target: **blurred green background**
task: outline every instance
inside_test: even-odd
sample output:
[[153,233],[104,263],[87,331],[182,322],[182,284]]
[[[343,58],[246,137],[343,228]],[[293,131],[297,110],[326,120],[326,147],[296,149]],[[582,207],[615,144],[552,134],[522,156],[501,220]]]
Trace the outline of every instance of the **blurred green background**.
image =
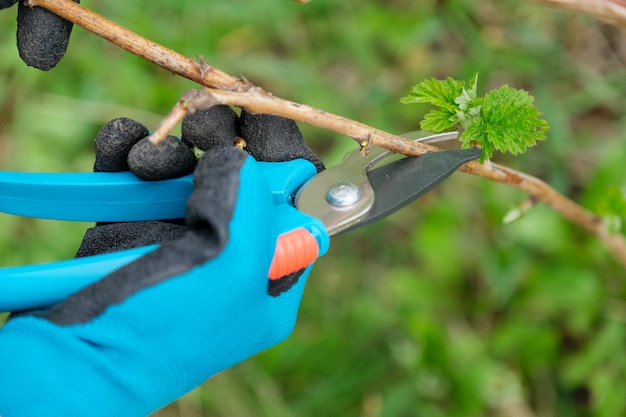
[[[595,238],[540,205],[515,224],[502,225],[503,215],[526,198],[522,192],[459,172],[432,193],[381,223],[332,240],[330,253],[318,261],[309,280],[296,329],[287,341],[221,374],[156,415],[160,417],[233,416],[241,417],[376,416],[626,416],[626,274]],[[305,6],[289,1],[241,1],[162,0],[157,2],[85,0],[83,4],[147,37],[189,56],[202,55],[210,64],[236,75],[243,75],[281,97],[308,104],[396,133],[416,129],[427,107],[401,105],[398,101],[414,83],[428,77],[468,78],[479,71],[482,91],[506,84],[531,91],[552,127],[547,141],[519,157],[495,157],[497,161],[538,176],[592,210],[608,188],[625,186],[626,31],[593,20],[514,0],[333,1],[315,0]],[[78,27],[74,29],[68,54],[58,67],[46,74],[24,66],[16,55],[14,9],[0,13],[0,169],[22,171],[89,171],[93,163],[93,139],[99,127],[115,116],[134,117],[152,128],[191,84],[118,49]],[[46,221],[0,215],[0,266],[42,262],[72,257],[88,224]],[[330,166],[354,145],[351,139],[308,126],[301,126],[310,144]]]

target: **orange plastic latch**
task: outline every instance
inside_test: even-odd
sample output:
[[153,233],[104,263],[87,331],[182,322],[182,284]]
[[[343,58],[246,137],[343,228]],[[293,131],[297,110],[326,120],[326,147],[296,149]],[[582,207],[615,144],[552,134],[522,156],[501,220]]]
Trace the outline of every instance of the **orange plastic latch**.
[[291,274],[307,267],[317,259],[319,252],[319,248],[316,240],[305,228],[298,228],[279,236],[277,242],[276,248],[269,272],[269,279],[276,280]]

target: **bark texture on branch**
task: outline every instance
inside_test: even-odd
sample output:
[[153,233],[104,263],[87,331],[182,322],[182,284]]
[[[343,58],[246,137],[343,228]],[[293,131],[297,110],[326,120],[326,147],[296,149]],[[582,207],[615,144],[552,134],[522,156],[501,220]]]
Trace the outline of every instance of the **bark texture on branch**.
[[233,88],[240,80],[233,76],[210,66],[205,61],[192,59],[141,36],[130,30],[109,20],[98,14],[70,0],[26,0],[26,5],[33,7],[42,7],[74,23],[125,50],[132,53],[176,74],[200,84],[220,88]]

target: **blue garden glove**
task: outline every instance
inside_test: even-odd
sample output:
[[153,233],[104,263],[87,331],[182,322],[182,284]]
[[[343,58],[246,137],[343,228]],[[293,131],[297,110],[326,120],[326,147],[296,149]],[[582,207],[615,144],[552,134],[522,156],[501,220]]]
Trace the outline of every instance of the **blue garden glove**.
[[[228,146],[218,146],[207,151],[195,168],[194,191],[187,203],[184,235],[180,238],[163,243],[153,251],[78,292],[46,311],[19,315],[9,320],[0,331],[0,411],[2,417],[59,416],[146,416],[181,396],[215,374],[283,340],[292,330],[310,266],[291,278],[291,285],[278,295],[269,295],[267,278],[276,242],[279,223],[267,182],[254,158],[242,150]],[[291,122],[266,116],[249,115],[251,127],[257,122],[258,131],[266,131],[266,138],[284,133],[271,127]]]
[[[59,63],[66,51],[73,25],[68,21],[40,7],[29,7],[24,4],[24,0],[19,0],[18,9],[17,45],[20,56],[27,65],[46,71],[51,69]],[[0,0],[0,10],[14,5],[18,0]],[[81,0],[73,0],[78,4]]]

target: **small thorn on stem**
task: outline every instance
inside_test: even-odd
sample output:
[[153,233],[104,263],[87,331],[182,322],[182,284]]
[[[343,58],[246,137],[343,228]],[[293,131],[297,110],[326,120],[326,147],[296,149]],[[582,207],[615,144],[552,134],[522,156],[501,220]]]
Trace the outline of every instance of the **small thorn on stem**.
[[207,75],[213,68],[204,58],[202,55],[197,55],[193,58],[199,65],[200,71],[200,75],[201,79],[205,79]]
[[242,92],[247,91],[254,87],[254,84],[244,76],[242,74],[235,82],[233,86],[228,90],[231,91]]

